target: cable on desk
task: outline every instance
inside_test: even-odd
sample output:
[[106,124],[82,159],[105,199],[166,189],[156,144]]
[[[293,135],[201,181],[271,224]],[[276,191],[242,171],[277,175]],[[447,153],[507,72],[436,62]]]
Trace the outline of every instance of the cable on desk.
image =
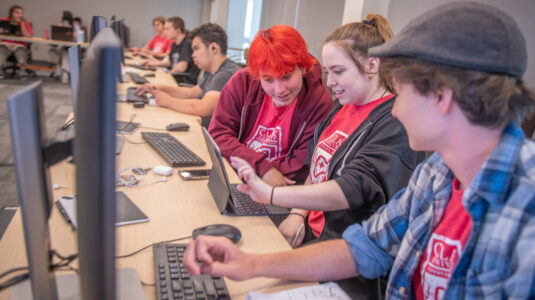
[[[125,258],[132,256],[150,247],[154,244],[156,244],[157,243],[152,243],[140,249],[128,254],[117,256],[115,257],[116,259]],[[192,238],[192,236],[186,236],[188,237],[184,237],[170,240],[157,242],[158,243],[168,243],[182,240]]]
[[14,268],[7,271],[1,274],[0,273],[0,278],[1,278],[11,273],[17,272],[18,271],[27,270],[30,268],[26,267],[16,267],[18,268]]
[[29,272],[26,272],[26,273],[19,275],[18,275],[7,280],[3,283],[0,283],[0,291],[1,291],[12,286],[21,282],[29,278]]
[[119,129],[118,127],[117,131],[121,131],[125,130],[128,126],[132,124],[133,120],[136,118],[136,114],[135,113],[131,115],[129,121],[121,128]]
[[142,281],[140,281],[143,286],[154,287],[157,285],[154,283],[146,283]]
[[144,144],[148,143],[146,141],[140,142],[131,141],[131,140],[127,138],[124,134],[120,134],[128,143],[133,144]]
[[167,131],[167,129],[165,128],[156,128],[152,127],[140,126],[139,128],[147,129],[151,130],[160,131]]
[[[78,258],[78,254],[72,254],[68,256],[64,256],[60,254],[55,250],[51,250],[52,256],[56,256],[60,258],[60,262],[51,265],[52,270],[61,270],[61,268],[66,268],[73,271],[78,272],[78,269],[73,268],[69,264],[74,260]],[[1,291],[23,281],[29,278],[30,274],[31,273],[27,272],[26,273],[18,275],[8,279],[4,283],[0,283],[0,291]],[[154,244],[150,244],[140,249],[128,254],[120,256],[115,256],[116,259],[129,257],[134,255],[152,246]],[[30,267],[17,267],[0,274],[0,278],[17,271],[27,270]],[[183,237],[159,242],[156,243],[168,243],[182,240],[192,238],[192,236]],[[155,284],[148,284],[142,282],[143,285],[148,286],[155,286]]]

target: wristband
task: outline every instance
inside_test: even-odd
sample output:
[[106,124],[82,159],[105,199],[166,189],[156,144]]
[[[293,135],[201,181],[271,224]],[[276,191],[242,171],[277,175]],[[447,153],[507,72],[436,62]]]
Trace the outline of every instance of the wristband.
[[302,214],[294,212],[290,212],[289,215],[296,215],[301,216],[305,221],[306,217]]
[[273,186],[271,190],[270,201],[270,205],[273,205],[273,197],[275,186]]

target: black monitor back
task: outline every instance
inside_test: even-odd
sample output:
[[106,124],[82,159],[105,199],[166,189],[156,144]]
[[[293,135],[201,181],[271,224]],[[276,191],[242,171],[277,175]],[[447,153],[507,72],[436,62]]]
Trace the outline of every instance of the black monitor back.
[[115,169],[116,91],[117,65],[120,58],[120,43],[111,28],[105,28],[95,37],[87,51],[82,67],[77,99],[76,118],[77,123],[74,150],[76,161],[77,218],[78,226],[78,241],[81,288],[83,299],[115,299]]
[[52,198],[49,172],[45,157],[46,131],[41,82],[39,81],[10,96],[8,105],[13,151],[20,205],[21,205],[27,256],[30,270],[30,275],[33,299],[53,299],[57,298],[56,284],[53,272],[50,267],[50,239],[48,221],[52,207]]

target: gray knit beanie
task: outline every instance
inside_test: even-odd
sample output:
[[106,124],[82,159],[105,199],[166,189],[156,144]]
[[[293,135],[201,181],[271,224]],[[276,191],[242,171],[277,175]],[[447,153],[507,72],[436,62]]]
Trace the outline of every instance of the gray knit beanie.
[[486,4],[470,2],[456,2],[437,7],[416,18],[403,28],[401,32],[386,43],[369,50],[369,56],[382,57],[404,56],[485,72],[507,74],[517,78],[521,78],[526,68],[527,60],[527,53],[524,37],[513,18],[501,11]]

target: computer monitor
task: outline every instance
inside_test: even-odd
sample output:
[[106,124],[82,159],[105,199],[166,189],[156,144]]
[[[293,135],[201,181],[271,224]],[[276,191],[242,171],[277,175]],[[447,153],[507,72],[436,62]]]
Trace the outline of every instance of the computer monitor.
[[19,202],[21,206],[27,257],[30,269],[31,290],[35,299],[57,299],[57,294],[55,276],[50,267],[51,260],[50,255],[50,237],[48,227],[48,221],[53,205],[50,177],[47,163],[45,158],[46,132],[41,81],[32,84],[9,97],[8,105],[14,160],[16,173]]
[[[69,274],[69,284],[65,284],[64,276],[55,277],[51,265],[51,255],[48,220],[52,206],[48,165],[60,160],[57,153],[58,147],[45,141],[45,128],[43,103],[40,82],[35,83],[10,98],[8,103],[19,194],[21,204],[27,253],[30,266],[31,291],[35,299],[55,299],[78,294],[84,299],[138,299],[143,292],[135,270],[122,269],[117,273],[119,292],[116,293],[115,244],[115,185],[116,69],[114,65],[119,59],[119,42],[110,28],[97,35],[87,52],[87,57],[83,62],[77,99],[77,123],[74,153],[76,157],[76,177],[78,238],[80,289],[76,290],[71,283],[77,283],[76,275]],[[27,282],[23,282],[12,290],[12,295],[28,296],[29,290]],[[71,290],[65,291],[65,287]]]
[[79,45],[75,45],[68,49],[69,64],[70,70],[70,79],[71,87],[73,102],[73,110],[76,110],[77,97],[78,91],[79,79],[81,60],[80,55],[81,57],[81,49]]
[[90,41],[92,41],[95,36],[103,29],[107,27],[107,20],[105,17],[99,16],[93,16],[92,19],[90,31]]
[[76,159],[76,175],[78,242],[80,273],[81,292],[83,299],[115,299],[115,144],[117,87],[116,86],[117,70],[116,66],[120,58],[120,43],[111,29],[107,28],[101,30],[91,43],[82,66],[78,91],[76,112],[76,135],[74,147],[74,155]]

